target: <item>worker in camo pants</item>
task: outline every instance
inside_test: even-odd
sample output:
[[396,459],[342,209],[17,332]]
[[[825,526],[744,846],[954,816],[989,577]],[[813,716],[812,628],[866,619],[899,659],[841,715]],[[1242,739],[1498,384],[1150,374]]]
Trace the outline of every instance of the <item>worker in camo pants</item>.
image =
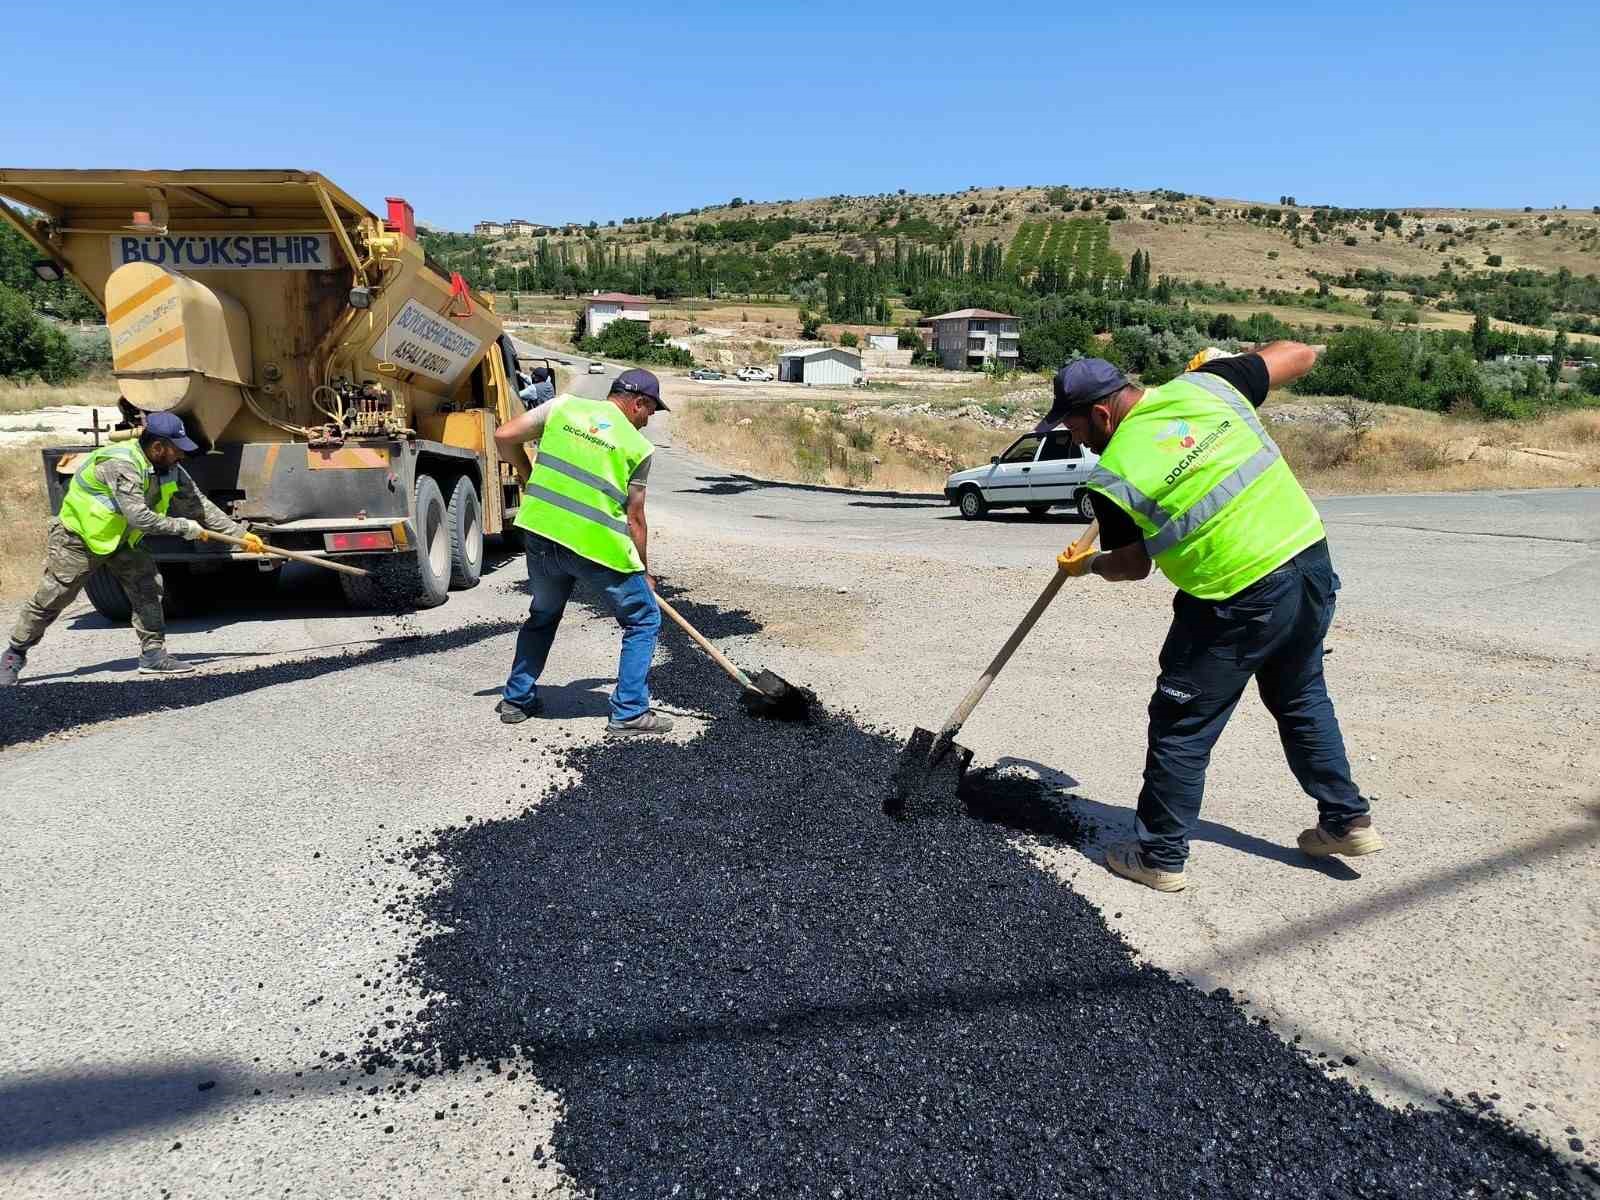
[[[154,559],[139,545],[148,533],[205,541],[210,530],[245,539],[247,551],[262,554],[265,546],[245,525],[228,517],[204,497],[178,462],[198,445],[188,438],[182,420],[171,413],[148,414],[138,441],[107,445],[89,453],[73,477],[57,518],[48,527],[45,572],[35,593],[22,609],[0,661],[0,686],[15,684],[30,650],[78,595],[92,571],[103,565],[120,583],[132,606],[132,622],[140,644],[139,672],[167,676],[191,673],[193,668],[166,653],[161,578]],[[197,512],[198,519],[167,514],[173,510]]]

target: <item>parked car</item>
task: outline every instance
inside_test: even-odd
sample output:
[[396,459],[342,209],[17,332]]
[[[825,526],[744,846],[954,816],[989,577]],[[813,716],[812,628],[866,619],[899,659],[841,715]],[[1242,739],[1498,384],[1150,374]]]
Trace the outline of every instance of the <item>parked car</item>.
[[711,381],[722,380],[727,377],[720,371],[708,368],[696,368],[689,373],[692,380]]
[[774,379],[774,373],[764,368],[749,366],[738,369],[736,373],[738,379],[751,382],[768,382]]
[[602,360],[590,360],[587,370],[589,374],[603,374],[607,368]]
[[948,502],[958,507],[964,518],[981,519],[991,508],[1024,507],[1033,515],[1043,515],[1056,505],[1072,505],[1086,522],[1094,517],[1091,495],[1084,486],[1099,457],[1074,441],[1066,430],[1055,430],[1045,434],[1030,433],[1023,436],[985,466],[954,472],[945,481],[944,493]]

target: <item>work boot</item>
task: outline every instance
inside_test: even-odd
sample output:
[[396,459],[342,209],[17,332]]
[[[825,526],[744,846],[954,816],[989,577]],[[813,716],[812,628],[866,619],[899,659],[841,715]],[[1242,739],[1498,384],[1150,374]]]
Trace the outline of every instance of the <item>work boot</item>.
[[636,717],[623,721],[612,718],[608,723],[606,731],[613,734],[640,734],[665,733],[671,730],[674,724],[671,718],[654,709],[650,709]]
[[0,657],[0,686],[11,686],[17,683],[22,668],[26,662],[26,651],[20,650],[13,646],[8,648]]
[[1171,893],[1184,890],[1187,884],[1186,871],[1176,872],[1149,867],[1144,863],[1138,842],[1133,841],[1113,847],[1107,852],[1106,865],[1111,872],[1122,877],[1149,887],[1160,892]]
[[196,670],[193,666],[177,659],[169,654],[164,649],[142,652],[139,659],[138,672],[144,674],[167,676],[191,675]]
[[1300,849],[1309,856],[1318,858],[1336,855],[1355,857],[1374,853],[1384,848],[1384,842],[1373,826],[1371,816],[1363,815],[1350,821],[1340,833],[1320,824],[1301,832],[1297,839]]
[[525,705],[521,705],[502,699],[497,705],[495,710],[501,722],[507,724],[516,724],[542,714],[543,707],[541,699],[535,698]]

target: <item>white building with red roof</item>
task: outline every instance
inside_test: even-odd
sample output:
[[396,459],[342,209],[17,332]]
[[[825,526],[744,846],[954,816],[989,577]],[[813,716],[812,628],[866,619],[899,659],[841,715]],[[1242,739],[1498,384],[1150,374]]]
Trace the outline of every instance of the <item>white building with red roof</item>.
[[649,323],[651,298],[619,293],[601,293],[597,291],[585,300],[585,330],[588,337],[597,337],[610,322],[620,319],[626,319]]

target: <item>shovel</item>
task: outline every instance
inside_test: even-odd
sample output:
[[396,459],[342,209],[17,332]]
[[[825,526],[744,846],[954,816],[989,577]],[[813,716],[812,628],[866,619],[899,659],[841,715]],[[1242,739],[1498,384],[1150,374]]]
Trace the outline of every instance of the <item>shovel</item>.
[[658,594],[656,598],[659,607],[691,637],[743,690],[741,699],[750,715],[780,720],[803,721],[808,720],[813,697],[807,690],[790,684],[769,670],[762,669],[752,678],[735,665],[666,601]]
[[[978,680],[937,733],[919,727],[915,728],[897,763],[892,791],[883,801],[883,812],[894,817],[903,814],[911,797],[939,792],[955,799],[973,752],[954,741],[967,719],[1069,576],[1060,567]],[[1091,548],[1099,533],[1098,522],[1093,520],[1071,548],[1076,553]]]
[[[367,570],[308,554],[279,548],[264,544],[264,552],[270,555],[352,575],[362,577],[369,575]],[[242,539],[214,531],[207,530],[207,538],[220,541],[244,549],[246,544]]]

